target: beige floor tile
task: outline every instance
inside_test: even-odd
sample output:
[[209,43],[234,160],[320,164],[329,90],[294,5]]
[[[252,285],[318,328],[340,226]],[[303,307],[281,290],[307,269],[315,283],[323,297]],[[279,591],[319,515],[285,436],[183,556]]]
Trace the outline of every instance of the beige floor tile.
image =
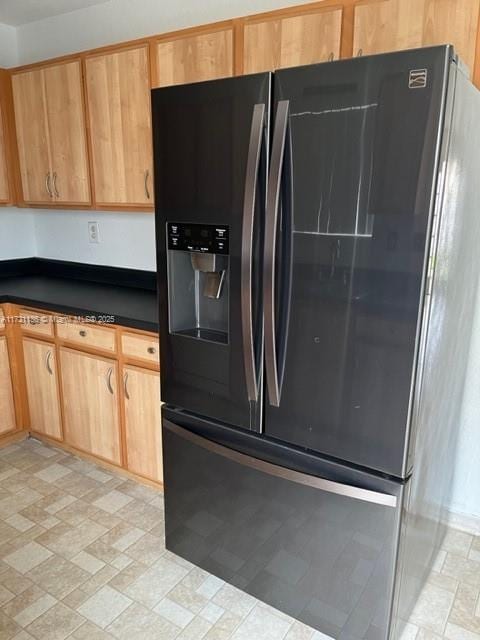
[[228,584],[224,584],[212,599],[214,603],[242,617],[247,616],[256,604],[256,600],[252,597],[236,588]]
[[452,623],[448,623],[446,629],[445,633],[445,637],[449,640],[480,640],[480,635],[463,628]]
[[183,629],[190,623],[195,616],[193,612],[167,597],[161,600],[154,608],[153,611],[176,626]]
[[112,640],[114,636],[101,629],[92,623],[87,621],[72,634],[71,638],[75,640]]
[[64,466],[56,463],[53,463],[34,475],[41,480],[50,483],[54,483],[63,478],[71,472],[71,470]]
[[419,628],[416,636],[416,640],[442,640],[444,636],[441,636],[429,630],[423,628]]
[[107,631],[119,640],[172,640],[177,637],[180,628],[164,618],[160,616],[138,603],[134,603],[107,628]]
[[186,574],[186,570],[175,563],[165,559],[160,559],[154,566],[149,569],[123,590],[125,594],[145,606],[152,608],[157,605],[168,592],[171,591]]
[[480,563],[462,556],[460,556],[448,553],[442,569],[442,574],[450,576],[461,582],[471,584],[476,586],[480,586]]
[[1,577],[0,580],[0,607],[4,605],[8,602],[15,598],[15,594],[13,593],[1,584]]
[[453,593],[456,593],[459,583],[457,579],[443,573],[438,573],[433,571],[429,576],[428,583],[437,586]]
[[26,627],[56,604],[57,600],[48,594],[45,594],[37,600],[14,616],[14,621],[22,627]]
[[78,566],[59,556],[53,556],[45,562],[28,572],[27,577],[56,598],[60,600],[84,583],[91,575]]
[[461,583],[458,588],[452,609],[448,621],[456,625],[467,629],[475,633],[480,634],[480,618],[477,614],[477,609],[480,598],[480,588],[466,583]]
[[77,526],[69,530],[54,541],[45,545],[52,551],[67,558],[70,558],[75,556],[107,531],[105,528],[91,520],[87,519],[82,522]]
[[104,630],[109,625],[132,604],[132,600],[126,596],[107,585],[103,587],[80,606],[77,611],[83,616]]
[[149,567],[147,565],[133,561],[133,563],[126,568],[122,570],[109,581],[110,586],[122,591],[147,571]]
[[291,624],[272,613],[266,609],[257,605],[252,610],[246,619],[237,629],[232,636],[232,640],[250,640],[254,638],[257,640],[278,640],[284,638],[289,629]]
[[154,563],[161,558],[165,550],[165,548],[163,540],[149,533],[147,533],[137,541],[125,549],[124,553],[135,560],[150,565]]
[[217,623],[220,618],[222,617],[225,612],[225,610],[217,605],[210,601],[209,601],[201,611],[199,615],[205,619],[213,624],[213,625]]
[[177,635],[178,640],[200,640],[206,636],[206,635],[211,629],[213,625],[209,622],[202,618],[197,616],[184,628],[178,636]]
[[110,582],[117,574],[118,570],[113,567],[109,565],[106,565],[87,580],[80,588],[81,590],[90,595],[94,594],[97,590]]
[[239,616],[229,611],[226,611],[221,617],[212,627],[205,636],[205,640],[229,640],[236,629],[241,623],[243,619]]
[[64,640],[74,631],[84,623],[85,619],[77,613],[60,602],[39,617],[27,627],[27,631],[38,640]]
[[15,595],[19,595],[27,589],[32,586],[33,582],[22,574],[19,573],[10,567],[6,567],[8,568],[0,574],[0,582],[2,586],[10,591]]
[[133,501],[133,498],[117,490],[113,490],[108,493],[92,503],[94,506],[103,510],[111,514],[115,513],[124,507],[128,504]]
[[80,551],[77,555],[71,558],[71,562],[75,564],[85,571],[93,575],[105,566],[105,562],[102,561],[90,554],[85,551]]
[[1,640],[10,640],[16,636],[21,630],[21,628],[15,621],[8,617],[0,610],[0,620]]
[[2,559],[3,561],[20,573],[24,574],[44,561],[52,556],[52,552],[33,541]]
[[159,524],[159,522],[163,521],[163,512],[150,504],[140,501],[133,501],[115,513],[117,516],[143,530],[149,531]]
[[285,640],[311,640],[314,632],[313,629],[297,621],[295,621],[285,637]]
[[443,634],[454,598],[454,594],[450,592],[431,584],[427,584],[422,592],[410,618],[410,622],[439,634]]
[[5,521],[9,526],[13,527],[18,531],[24,532],[28,530],[35,526],[35,522],[32,521],[17,513],[9,517]]

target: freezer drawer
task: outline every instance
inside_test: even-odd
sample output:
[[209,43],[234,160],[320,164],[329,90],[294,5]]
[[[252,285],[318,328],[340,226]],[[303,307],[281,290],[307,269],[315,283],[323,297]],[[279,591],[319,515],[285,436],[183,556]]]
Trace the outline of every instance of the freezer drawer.
[[308,474],[256,458],[203,437],[163,418],[166,537],[167,548],[237,587],[334,638],[388,638],[399,523],[404,486],[378,478],[378,490],[372,490],[372,475],[368,476],[365,489],[360,483],[348,484]]

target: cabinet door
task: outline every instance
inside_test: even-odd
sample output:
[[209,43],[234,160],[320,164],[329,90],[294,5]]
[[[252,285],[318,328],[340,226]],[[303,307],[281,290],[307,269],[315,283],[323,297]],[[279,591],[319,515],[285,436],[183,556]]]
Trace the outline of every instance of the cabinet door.
[[160,378],[157,372],[130,367],[124,367],[125,424],[126,432],[127,460],[128,469],[133,472],[156,481],[163,482],[162,444],[160,400]]
[[277,69],[278,68],[309,64],[339,58],[341,33],[342,8],[318,11],[314,13],[247,23],[244,32],[244,73],[251,73]]
[[469,70],[473,72],[475,60],[476,37],[479,14],[480,0],[426,0],[425,5],[423,39],[423,45],[431,45],[452,43],[463,62],[468,66]]
[[6,156],[5,133],[2,110],[0,104],[0,202],[9,202],[10,198],[10,193],[8,175]]
[[422,46],[423,32],[423,24],[424,0],[373,0],[368,3],[360,4],[355,7],[354,22],[354,38],[353,51],[354,55],[365,55],[412,48]]
[[23,339],[23,345],[27,393],[30,417],[30,426],[32,430],[60,440],[62,435],[58,386],[58,380],[55,345],[30,339]]
[[12,82],[18,148],[23,195],[24,200],[29,203],[44,203],[53,201],[53,194],[50,176],[51,172],[51,163],[44,77],[44,73],[41,69],[13,75]]
[[126,205],[152,205],[152,159],[150,89],[148,50],[146,46],[118,51],[110,54],[87,57],[86,62],[87,101],[89,118],[96,204],[103,205],[113,204]]
[[233,76],[233,29],[226,29],[207,33],[203,33],[189,37],[183,37],[170,40],[161,41],[156,44],[156,54],[157,76],[154,80],[154,86],[158,87],[202,81]]
[[44,71],[52,164],[52,189],[57,203],[86,204],[90,203],[90,194],[85,120],[82,89],[81,65],[79,60],[46,68]]
[[61,376],[63,397],[65,442],[81,450],[98,456],[113,463],[120,464],[121,459],[120,448],[119,419],[117,385],[117,366],[114,361],[66,349],[60,348]]
[[0,434],[6,433],[15,429],[16,425],[14,401],[12,389],[7,341],[6,337],[0,337]]

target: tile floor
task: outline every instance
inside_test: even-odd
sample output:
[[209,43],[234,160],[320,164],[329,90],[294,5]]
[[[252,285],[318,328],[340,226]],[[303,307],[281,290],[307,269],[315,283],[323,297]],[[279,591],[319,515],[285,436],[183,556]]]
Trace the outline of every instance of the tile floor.
[[[326,640],[324,636],[230,586],[165,550],[163,532],[163,497],[158,492],[31,439],[0,450],[0,640],[65,640],[101,640],[109,638],[123,640]],[[480,539],[451,529],[439,556],[437,565],[405,631],[405,640],[437,640],[443,636],[449,640],[480,640]]]

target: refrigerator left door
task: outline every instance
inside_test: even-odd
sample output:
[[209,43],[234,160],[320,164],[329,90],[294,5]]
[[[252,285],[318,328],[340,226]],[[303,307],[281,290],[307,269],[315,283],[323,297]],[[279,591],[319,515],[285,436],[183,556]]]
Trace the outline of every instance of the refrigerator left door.
[[166,403],[218,422],[256,431],[260,431],[263,343],[261,288],[263,229],[268,148],[269,107],[271,76],[266,73],[159,89],[152,91],[155,182],[157,260],[161,354],[162,398]]

